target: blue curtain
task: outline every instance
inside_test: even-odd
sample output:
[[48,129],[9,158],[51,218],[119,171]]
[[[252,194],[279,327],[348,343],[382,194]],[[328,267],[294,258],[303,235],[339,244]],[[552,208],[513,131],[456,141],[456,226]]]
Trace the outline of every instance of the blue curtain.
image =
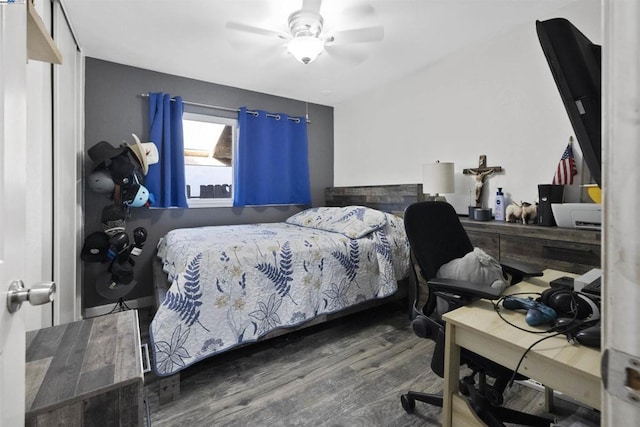
[[234,171],[234,206],[282,204],[311,204],[307,140],[307,124],[304,119],[294,118],[290,119],[286,114],[279,113],[275,114],[259,110],[247,112],[246,107],[241,107],[238,114],[239,136],[237,159]]
[[150,140],[156,144],[159,152],[159,162],[150,166],[144,184],[152,195],[152,207],[176,207],[187,208],[184,157],[184,142],[182,121],[183,109],[183,102],[181,97],[171,98],[170,94],[156,93],[149,93],[149,106]]

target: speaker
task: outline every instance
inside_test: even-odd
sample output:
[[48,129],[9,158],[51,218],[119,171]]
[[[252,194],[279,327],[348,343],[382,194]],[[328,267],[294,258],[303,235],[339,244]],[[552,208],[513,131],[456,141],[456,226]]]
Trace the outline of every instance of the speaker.
[[564,185],[538,184],[539,200],[537,218],[537,224],[545,226],[556,226],[556,222],[553,215],[551,204],[554,203],[562,203],[564,192]]

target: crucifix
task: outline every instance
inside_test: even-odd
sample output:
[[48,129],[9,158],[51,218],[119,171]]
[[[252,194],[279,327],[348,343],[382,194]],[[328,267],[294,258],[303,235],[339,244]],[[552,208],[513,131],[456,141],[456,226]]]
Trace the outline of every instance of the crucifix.
[[482,208],[482,192],[485,178],[495,172],[501,172],[503,167],[497,166],[488,167],[487,164],[486,155],[479,155],[479,164],[477,168],[471,168],[463,169],[463,174],[468,175],[475,175],[475,199],[477,208]]

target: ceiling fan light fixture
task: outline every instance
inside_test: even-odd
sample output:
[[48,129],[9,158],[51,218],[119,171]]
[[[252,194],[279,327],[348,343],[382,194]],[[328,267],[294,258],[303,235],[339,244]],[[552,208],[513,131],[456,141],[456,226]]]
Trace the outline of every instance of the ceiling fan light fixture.
[[314,61],[324,50],[324,43],[320,38],[309,35],[300,35],[294,38],[287,44],[288,51],[300,62],[304,64],[308,64]]

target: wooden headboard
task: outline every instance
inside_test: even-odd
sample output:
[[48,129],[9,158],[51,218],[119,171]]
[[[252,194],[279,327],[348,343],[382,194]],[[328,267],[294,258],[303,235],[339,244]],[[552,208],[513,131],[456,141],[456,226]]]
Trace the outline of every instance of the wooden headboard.
[[422,184],[401,184],[399,185],[359,186],[327,187],[325,190],[325,202],[326,206],[335,207],[340,207],[352,205],[366,206],[390,213],[399,213],[404,212],[405,208],[415,202],[424,200],[424,196],[422,192]]

